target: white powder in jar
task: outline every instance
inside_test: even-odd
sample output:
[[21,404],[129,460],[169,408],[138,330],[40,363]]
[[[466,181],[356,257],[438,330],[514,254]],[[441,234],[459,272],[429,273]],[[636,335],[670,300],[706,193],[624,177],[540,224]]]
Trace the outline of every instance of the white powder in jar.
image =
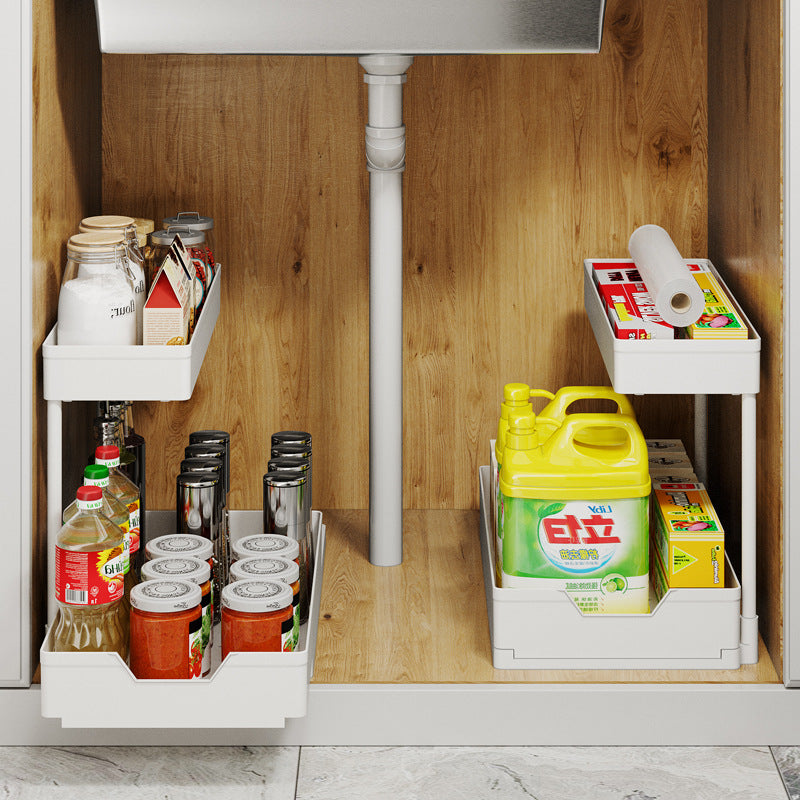
[[[143,340],[143,310],[146,298],[144,271],[141,265],[131,258],[126,258],[133,280],[133,287],[135,306],[136,330],[136,344],[141,344]],[[107,263],[94,264],[85,262],[80,262],[78,270],[78,278],[95,277],[101,275],[108,275],[110,269],[115,269]]]
[[72,279],[63,284],[59,293],[57,343],[61,345],[87,345],[91,344],[116,345],[135,345],[137,340],[135,302],[132,288],[124,277],[105,275]]

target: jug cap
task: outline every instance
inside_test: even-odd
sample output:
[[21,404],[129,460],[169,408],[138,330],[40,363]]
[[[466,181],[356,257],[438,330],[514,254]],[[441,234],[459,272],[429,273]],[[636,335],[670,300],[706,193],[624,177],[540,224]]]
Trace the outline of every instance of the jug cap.
[[507,383],[504,387],[503,393],[505,402],[512,405],[523,405],[528,402],[530,394],[530,388],[527,384],[521,383]]

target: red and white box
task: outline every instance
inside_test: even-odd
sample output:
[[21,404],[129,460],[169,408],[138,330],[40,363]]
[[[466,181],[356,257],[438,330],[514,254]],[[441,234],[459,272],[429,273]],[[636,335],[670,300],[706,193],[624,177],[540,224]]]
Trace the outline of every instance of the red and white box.
[[193,312],[193,269],[188,262],[186,250],[178,236],[176,236],[154,280],[146,301],[143,312],[143,345],[184,345],[189,343],[191,316]]

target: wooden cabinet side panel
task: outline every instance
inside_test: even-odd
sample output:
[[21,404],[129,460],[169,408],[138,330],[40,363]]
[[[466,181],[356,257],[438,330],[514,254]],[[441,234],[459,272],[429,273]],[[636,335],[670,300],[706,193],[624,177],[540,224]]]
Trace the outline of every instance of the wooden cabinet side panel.
[[[33,377],[33,549],[33,663],[37,662],[45,622],[46,570],[46,463],[47,445],[46,404],[43,399],[41,344],[56,320],[59,288],[66,255],[66,242],[84,216],[99,213],[101,192],[100,113],[101,60],[97,41],[94,3],[88,0],[65,3],[54,0],[38,0],[33,3],[33,103],[32,140],[33,162],[32,193]],[[82,472],[91,439],[91,408],[86,403],[71,403],[64,406],[64,497],[82,484]]]
[[[778,673],[782,672],[783,544],[783,409],[783,262],[782,239],[783,168],[782,155],[782,3],[777,0],[732,3],[714,0],[709,5],[709,256],[716,263],[762,336],[761,389],[757,399],[757,485],[758,545],[757,604],[761,632]],[[738,398],[718,398],[709,403],[709,461],[711,486],[731,535],[729,539],[733,553],[740,540],[740,404]]]

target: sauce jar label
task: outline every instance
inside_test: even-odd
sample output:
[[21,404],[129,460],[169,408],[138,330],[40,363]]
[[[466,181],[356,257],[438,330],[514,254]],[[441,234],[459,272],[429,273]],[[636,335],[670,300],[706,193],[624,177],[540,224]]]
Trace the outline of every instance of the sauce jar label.
[[293,615],[283,622],[281,628],[281,652],[294,652],[296,645],[296,641],[294,637],[294,624]]
[[78,552],[61,548],[56,546],[56,601],[69,605],[78,605],[89,606],[105,604],[122,599],[124,586],[124,548],[120,547],[91,552]]
[[[204,673],[204,665],[205,655],[202,640],[202,615],[190,621],[189,628],[189,635],[188,648],[189,658],[188,673],[190,679],[201,678]],[[210,658],[210,647],[208,657]]]

